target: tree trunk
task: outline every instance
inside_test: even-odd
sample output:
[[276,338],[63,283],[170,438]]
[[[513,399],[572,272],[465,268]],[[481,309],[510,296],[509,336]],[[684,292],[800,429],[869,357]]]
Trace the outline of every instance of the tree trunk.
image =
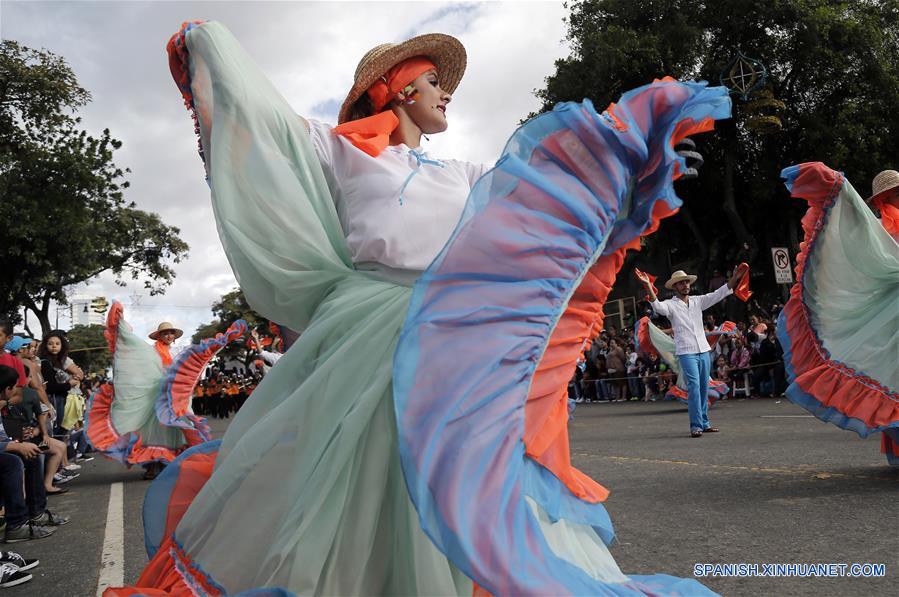
[[32,297],[27,297],[25,304],[26,308],[35,314],[40,324],[42,333],[42,337],[46,337],[53,328],[51,324],[49,316],[50,298],[50,294],[45,294],[41,299],[41,305],[39,308]]
[[742,250],[744,244],[748,245],[747,251],[749,256],[749,263],[753,260],[757,252],[757,242],[747,229],[736,207],[734,174],[737,150],[736,125],[731,121],[724,121],[722,128],[722,133],[727,135],[729,140],[725,155],[724,190],[723,189],[724,199],[722,205],[722,209],[736,235],[740,248],[738,252]]
[[679,214],[683,219],[684,222],[690,230],[696,242],[698,249],[697,263],[696,265],[697,271],[706,284],[708,283],[707,274],[709,252],[706,238],[703,235],[701,230],[686,205],[684,205],[679,209]]

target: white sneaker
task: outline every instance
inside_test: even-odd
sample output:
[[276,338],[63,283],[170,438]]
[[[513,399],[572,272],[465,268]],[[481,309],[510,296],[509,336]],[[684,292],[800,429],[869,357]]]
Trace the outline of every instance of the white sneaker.
[[71,463],[63,467],[65,470],[70,471],[76,471],[81,470],[82,467],[80,465],[73,463]]

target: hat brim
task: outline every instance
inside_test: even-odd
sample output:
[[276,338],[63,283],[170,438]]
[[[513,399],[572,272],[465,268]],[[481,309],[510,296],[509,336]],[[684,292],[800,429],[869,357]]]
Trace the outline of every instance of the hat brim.
[[672,290],[674,285],[675,284],[681,281],[687,281],[691,284],[695,282],[698,276],[692,275],[686,275],[688,276],[679,277],[670,279],[665,285],[666,289]]
[[377,79],[382,76],[392,67],[409,58],[417,56],[425,56],[431,60],[437,68],[441,88],[448,93],[453,93],[462,79],[467,63],[466,51],[459,40],[446,34],[432,33],[415,37],[390,48],[377,56],[360,72],[342,105],[338,117],[338,124],[342,124],[348,120],[353,106]]
[[177,339],[183,336],[183,330],[176,328],[166,328],[164,329],[155,331],[149,334],[149,338],[154,340],[158,339],[160,334],[166,331],[175,331],[175,338]]
[[899,185],[882,190],[866,199],[865,198],[865,203],[870,205],[877,198],[885,196],[889,194],[899,194]]

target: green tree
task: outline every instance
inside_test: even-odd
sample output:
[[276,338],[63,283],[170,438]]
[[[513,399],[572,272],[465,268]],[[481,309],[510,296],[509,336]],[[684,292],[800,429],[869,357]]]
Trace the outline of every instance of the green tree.
[[[789,246],[798,250],[799,218],[804,209],[801,202],[788,199],[778,174],[783,167],[806,161],[821,161],[844,172],[864,196],[877,171],[899,165],[899,36],[899,3],[895,0],[866,1],[780,0],[769,2],[730,0],[723,15],[721,3],[695,0],[633,2],[626,0],[573,1],[567,21],[571,55],[556,62],[555,72],[546,79],[546,86],[537,93],[546,111],[558,102],[588,98],[601,110],[625,91],[666,75],[681,79],[704,79],[718,85],[720,74],[739,51],[760,60],[769,70],[768,89],[786,106],[780,115],[783,127],[777,134],[759,135],[750,127],[746,101],[734,96],[734,119],[717,124],[715,133],[696,138],[705,160],[699,179],[678,184],[678,192],[686,203],[678,215],[665,221],[643,251],[628,262],[660,272],[679,267],[695,268],[706,281],[712,269],[724,269],[740,257],[749,257],[755,271],[753,286],[771,296],[776,290],[767,246]],[[622,276],[617,291],[631,294],[638,292],[630,276]]]
[[123,192],[127,187],[126,172],[113,163],[113,152],[122,145],[106,130],[97,138],[84,132],[73,112],[91,99],[62,58],[45,51],[32,50],[9,40],[0,45],[0,206],[0,219],[5,225],[0,237],[0,313],[16,314],[22,304],[36,315],[45,334],[51,329],[49,311],[51,302],[66,304],[65,287],[87,281],[109,270],[123,286],[125,277],[142,280],[151,294],[161,294],[174,278],[172,264],[179,263],[189,248],[179,237],[179,229],[164,224],[158,215],[142,211],[124,199]]
[[70,349],[70,356],[85,373],[103,373],[112,366],[112,355],[108,349],[104,333],[106,327],[102,325],[93,324],[91,325],[74,325],[67,333]]
[[[267,333],[268,320],[252,310],[240,288],[236,288],[222,296],[219,300],[213,303],[211,309],[215,318],[210,322],[199,326],[190,341],[194,344],[223,332],[235,321],[239,319],[245,320],[251,330],[255,329],[263,333]],[[223,357],[241,360],[248,367],[253,355],[252,351],[248,351],[244,343],[234,343],[226,348],[220,353]]]

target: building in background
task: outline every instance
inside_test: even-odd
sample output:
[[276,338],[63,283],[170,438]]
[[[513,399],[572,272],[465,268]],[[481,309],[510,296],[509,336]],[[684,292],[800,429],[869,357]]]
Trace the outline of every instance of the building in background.
[[91,297],[84,295],[77,295],[69,299],[69,303],[72,325],[105,325],[106,312],[108,309],[108,303],[105,297]]

